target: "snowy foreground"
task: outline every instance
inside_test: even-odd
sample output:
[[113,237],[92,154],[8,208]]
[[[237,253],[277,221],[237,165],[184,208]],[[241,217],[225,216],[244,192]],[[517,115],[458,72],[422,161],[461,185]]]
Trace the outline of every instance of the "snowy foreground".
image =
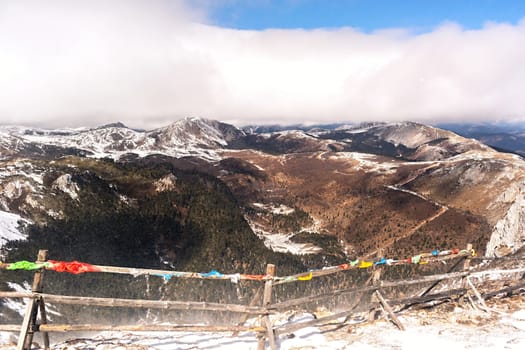
[[[343,326],[335,323],[317,327],[308,327],[278,339],[278,345],[280,350],[305,349],[324,349],[328,350],[359,349],[373,350],[378,349],[444,349],[448,350],[463,349],[525,349],[525,296],[502,299],[490,304],[492,312],[488,312],[455,306],[450,304],[431,310],[408,311],[399,316],[407,331],[400,331],[391,323],[381,319],[371,323],[359,323],[352,321]],[[254,333],[242,333],[236,337],[225,334],[195,333],[154,333],[150,332],[130,333],[105,332],[89,337],[81,337],[53,344],[52,349],[68,350],[79,349],[85,350],[166,349],[215,349],[219,350],[234,349],[257,349],[257,341]],[[15,335],[0,334],[0,349],[15,349]],[[301,322],[310,320],[315,316],[308,314],[302,314],[289,317],[292,322]],[[282,314],[282,321],[276,320],[276,325],[288,318]],[[41,339],[37,334],[35,341],[40,343]]]

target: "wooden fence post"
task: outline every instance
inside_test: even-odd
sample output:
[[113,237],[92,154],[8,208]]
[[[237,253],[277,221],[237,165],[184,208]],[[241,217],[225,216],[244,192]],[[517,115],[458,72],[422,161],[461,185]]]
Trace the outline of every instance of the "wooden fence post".
[[[463,266],[463,271],[468,271],[470,267],[471,259],[471,255],[468,255],[465,259]],[[469,252],[471,252],[473,247],[471,243],[468,243],[467,246],[466,250]]]
[[[266,336],[268,339],[271,350],[276,350],[277,348],[272,324],[268,314],[267,314],[262,317],[262,322],[261,326],[266,327]],[[266,307],[270,305],[272,296],[273,279],[268,279],[265,283],[263,295],[263,302],[262,306]],[[275,276],[275,265],[269,263],[266,268],[266,275],[271,277]],[[265,347],[265,336],[259,338],[258,343],[258,350],[263,350]]]
[[[379,265],[375,265],[371,276],[369,280],[373,286],[378,286],[380,283],[382,271],[382,269]],[[369,309],[368,320],[371,322],[375,320],[376,316],[376,308],[374,307]],[[385,251],[381,248],[379,248],[376,253],[376,257],[378,260],[382,258]],[[371,295],[374,297],[375,293]]]
[[[382,271],[382,265],[376,265],[375,267],[374,265],[374,270],[372,276],[372,283],[375,287],[380,282]],[[377,256],[376,256],[378,261],[382,258],[384,257],[384,249],[380,248],[377,251]]]
[[[261,295],[263,288],[262,286],[258,288],[251,302],[250,302],[249,306],[254,306],[258,304],[260,297],[261,299]],[[237,326],[242,326],[248,320],[249,314],[244,314],[240,317],[240,321],[237,324]],[[234,332],[232,336],[237,337],[239,333],[240,332]]]
[[[454,271],[460,264],[463,261],[463,270],[468,269],[470,265],[470,260],[468,260],[468,264],[467,266],[467,261],[463,260],[459,259],[451,268],[447,270],[447,273],[450,273]],[[425,291],[418,296],[423,297],[427,295],[443,281],[444,280],[440,279],[435,281],[434,281]],[[413,305],[409,303],[402,307],[400,311],[403,311],[409,308]],[[472,249],[472,244],[468,244],[466,249]],[[464,282],[462,283],[462,288],[466,290]],[[460,294],[462,295],[458,298],[461,298],[464,294]],[[461,299],[459,299],[460,304],[462,302]]]
[[397,317],[391,307],[381,294],[379,290],[376,290],[375,293],[378,299],[385,311],[386,315],[388,315],[392,321],[400,330],[404,331],[405,329],[403,325]]
[[[17,350],[30,350],[35,330],[38,313],[40,310],[42,323],[47,323],[44,300],[41,298],[31,298],[29,301],[21,328],[17,345]],[[32,288],[32,293],[41,293],[43,284],[43,268],[35,272]],[[48,250],[39,250],[37,259],[37,263],[42,263],[47,261]],[[43,332],[45,350],[49,349],[49,337],[47,332]]]
[[[374,294],[377,298],[386,314],[385,316],[389,316],[393,323],[401,330],[405,330],[402,324],[397,317],[391,307],[381,293],[380,288],[375,290]],[[373,271],[372,278],[372,282],[373,286],[379,286],[382,272],[383,269],[381,265],[375,266],[375,270]],[[380,248],[377,252],[377,259],[379,260],[384,257],[384,250]],[[371,318],[370,314],[368,318]]]
[[[465,259],[463,263],[463,271],[466,272],[470,269],[471,257],[470,255],[465,258]],[[467,289],[469,287],[468,285],[468,281],[466,277],[464,277],[463,276],[461,285],[463,289]],[[473,248],[472,244],[468,243],[466,248],[469,253]],[[459,301],[460,305],[464,306],[463,298],[460,298]],[[466,293],[468,297],[468,289]]]

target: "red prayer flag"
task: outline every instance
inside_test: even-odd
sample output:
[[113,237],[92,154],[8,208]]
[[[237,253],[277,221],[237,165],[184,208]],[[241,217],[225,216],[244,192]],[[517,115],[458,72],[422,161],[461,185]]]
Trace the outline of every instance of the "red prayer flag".
[[66,272],[74,274],[79,274],[87,272],[98,272],[101,270],[93,265],[76,261],[69,262],[49,260],[52,265],[47,268],[59,272]]

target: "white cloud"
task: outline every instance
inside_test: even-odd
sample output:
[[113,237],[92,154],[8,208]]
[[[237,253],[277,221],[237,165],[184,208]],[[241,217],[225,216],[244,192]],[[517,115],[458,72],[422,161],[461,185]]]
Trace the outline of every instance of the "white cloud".
[[120,120],[131,126],[149,128],[165,125],[184,116],[195,115],[239,123],[375,120],[417,120],[421,121],[525,118],[525,67],[525,20],[517,25],[490,23],[480,30],[465,30],[453,24],[445,24],[428,33],[416,34],[401,30],[387,30],[364,34],[348,27],[336,30],[283,30],[245,31],[221,28],[204,24],[205,14],[202,10],[189,7],[180,1],[158,0],[77,1],[0,0],[0,123],[52,126],[94,125]]

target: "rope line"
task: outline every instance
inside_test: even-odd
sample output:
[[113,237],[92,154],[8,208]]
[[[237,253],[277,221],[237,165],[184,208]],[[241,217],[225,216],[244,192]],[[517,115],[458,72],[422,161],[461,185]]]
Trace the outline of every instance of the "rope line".
[[375,261],[363,260],[358,259],[334,266],[330,266],[319,269],[314,269],[298,274],[286,276],[274,276],[258,274],[242,274],[238,273],[230,274],[224,274],[214,269],[205,273],[135,268],[95,265],[77,261],[65,261],[49,260],[45,262],[30,262],[25,260],[11,263],[0,262],[0,269],[11,270],[22,270],[31,271],[43,269],[74,274],[101,272],[134,275],[132,276],[149,275],[161,277],[167,282],[172,278],[214,279],[225,280],[229,280],[233,283],[237,283],[241,280],[251,280],[260,281],[273,280],[279,284],[297,281],[308,281],[315,277],[322,276],[345,270],[356,269],[366,269],[378,266],[413,265],[419,265],[461,257],[475,257],[476,253],[473,249],[469,250],[452,249],[442,251],[436,250],[426,253],[415,255],[405,259],[389,259],[382,257]]

